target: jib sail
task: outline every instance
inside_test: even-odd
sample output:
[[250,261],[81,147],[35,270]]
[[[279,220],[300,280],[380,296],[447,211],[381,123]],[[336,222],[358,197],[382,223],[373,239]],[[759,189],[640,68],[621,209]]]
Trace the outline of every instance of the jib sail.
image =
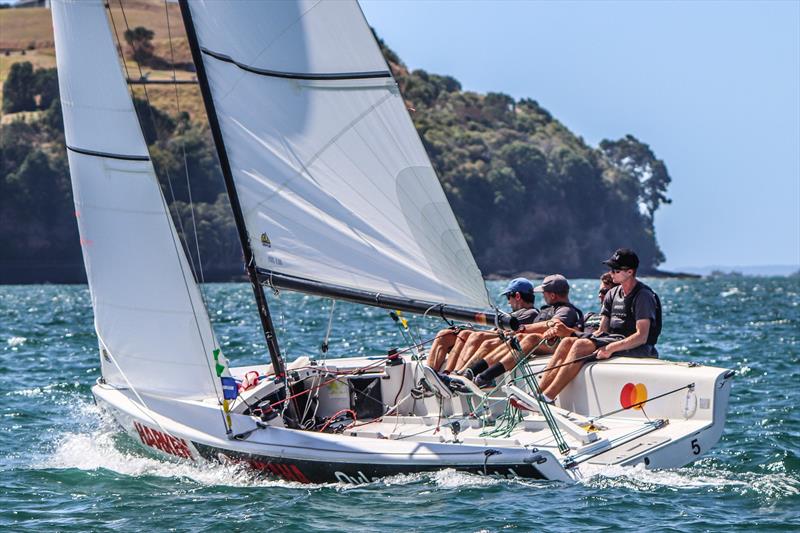
[[61,101],[76,214],[101,351],[102,373],[107,382],[124,387],[131,385],[139,392],[165,393],[172,397],[199,398],[217,395],[218,384],[213,368],[213,350],[217,347],[207,313],[164,201],[117,56],[102,0],[63,1],[53,0],[52,8]]

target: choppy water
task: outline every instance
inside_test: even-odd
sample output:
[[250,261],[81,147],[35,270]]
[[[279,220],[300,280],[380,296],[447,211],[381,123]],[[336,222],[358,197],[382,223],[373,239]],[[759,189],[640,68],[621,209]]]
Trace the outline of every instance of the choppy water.
[[[651,282],[665,303],[665,326],[660,349],[662,356],[737,369],[726,428],[720,444],[700,461],[681,469],[651,472],[636,468],[597,468],[580,484],[569,486],[557,483],[490,479],[451,471],[395,477],[363,486],[303,485],[262,479],[231,467],[173,463],[150,455],[101,416],[92,402],[90,387],[99,373],[88,290],[85,286],[0,286],[0,487],[0,528],[12,531],[160,530],[223,531],[270,530],[455,530],[459,531],[554,530],[597,528],[663,530],[800,530],[800,324],[800,280],[739,278],[723,280],[671,280]],[[267,360],[248,285],[222,284],[205,287],[215,326],[227,355],[236,364]],[[378,351],[404,342],[385,311],[340,303],[336,305],[330,357]],[[328,301],[285,293],[272,303],[287,359],[306,353],[317,353],[327,322]],[[595,281],[578,281],[572,299],[587,309],[594,307]],[[439,321],[411,318],[411,323],[423,339],[440,326]]]

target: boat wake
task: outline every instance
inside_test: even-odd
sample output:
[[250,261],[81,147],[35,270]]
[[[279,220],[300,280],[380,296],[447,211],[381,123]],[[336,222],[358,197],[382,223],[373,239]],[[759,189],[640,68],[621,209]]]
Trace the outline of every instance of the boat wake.
[[800,495],[800,479],[777,468],[773,468],[771,473],[751,472],[738,472],[704,465],[702,461],[691,467],[666,470],[646,470],[643,465],[630,466],[582,465],[580,484],[597,489],[619,488],[640,491],[648,491],[660,489],[683,490],[704,490],[710,492],[732,492],[742,495],[756,496],[768,500],[780,499]]
[[292,487],[308,489],[310,485],[267,478],[242,465],[213,463],[204,461],[194,462],[172,461],[151,455],[121,431],[109,417],[93,404],[82,403],[75,407],[78,431],[61,433],[54,438],[49,452],[34,459],[32,469],[75,469],[85,471],[96,471],[105,470],[126,476],[171,478],[185,480],[205,486],[256,487]]

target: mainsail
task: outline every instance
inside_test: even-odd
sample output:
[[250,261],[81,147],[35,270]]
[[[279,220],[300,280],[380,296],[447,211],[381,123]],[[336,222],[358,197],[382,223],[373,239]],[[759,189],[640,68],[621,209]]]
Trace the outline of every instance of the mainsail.
[[491,307],[484,282],[414,127],[396,84],[356,1],[303,0],[279,2],[244,1],[226,2],[200,0],[181,3],[190,12],[203,64],[256,265],[268,281],[270,274],[396,298],[482,309]]
[[103,2],[99,0],[53,0],[51,6],[56,46],[59,84],[75,207],[101,351],[102,375],[107,382],[124,387],[133,386],[139,392],[167,393],[174,398],[200,398],[218,395],[212,352],[217,346],[207,313],[167,209],[117,57]]

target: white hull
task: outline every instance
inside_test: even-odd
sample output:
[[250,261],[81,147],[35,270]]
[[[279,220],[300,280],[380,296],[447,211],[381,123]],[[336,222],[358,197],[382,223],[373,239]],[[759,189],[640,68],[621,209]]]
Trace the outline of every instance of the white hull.
[[[642,463],[648,468],[673,468],[692,462],[718,442],[724,426],[732,373],[723,369],[644,359],[622,358],[586,365],[577,379],[564,390],[552,412],[570,450],[566,455],[559,452],[553,434],[536,406],[525,404],[525,388],[500,390],[487,402],[491,406],[485,418],[499,425],[509,391],[532,410],[519,411],[524,418],[504,436],[488,436],[479,419],[468,415],[480,399],[472,394],[456,394],[449,398],[432,395],[414,401],[408,394],[423,375],[423,366],[410,360],[397,367],[379,367],[360,378],[380,377],[381,398],[405,398],[399,402],[400,415],[362,421],[338,434],[283,428],[279,417],[258,428],[259,418],[246,414],[231,414],[234,439],[225,434],[224,418],[217,400],[181,401],[150,395],[139,398],[130,390],[122,390],[100,383],[92,389],[99,405],[108,410],[130,435],[158,453],[190,460],[205,459],[243,461],[260,470],[291,481],[364,483],[386,475],[452,468],[481,474],[549,479],[568,482],[580,476],[580,464],[631,465]],[[595,427],[586,429],[586,420],[620,409],[620,394],[638,384],[645,386],[649,399],[679,388],[677,392],[648,401],[642,409],[628,409],[594,421]],[[318,415],[326,418],[351,402],[348,394],[327,386],[320,388]],[[326,368],[341,373],[376,362],[372,358],[331,360]],[[306,380],[316,379],[322,367],[305,369]],[[232,368],[233,375],[241,377],[247,371],[264,367]],[[541,369],[547,359],[530,366],[532,370]],[[693,383],[693,390],[681,387]]]

